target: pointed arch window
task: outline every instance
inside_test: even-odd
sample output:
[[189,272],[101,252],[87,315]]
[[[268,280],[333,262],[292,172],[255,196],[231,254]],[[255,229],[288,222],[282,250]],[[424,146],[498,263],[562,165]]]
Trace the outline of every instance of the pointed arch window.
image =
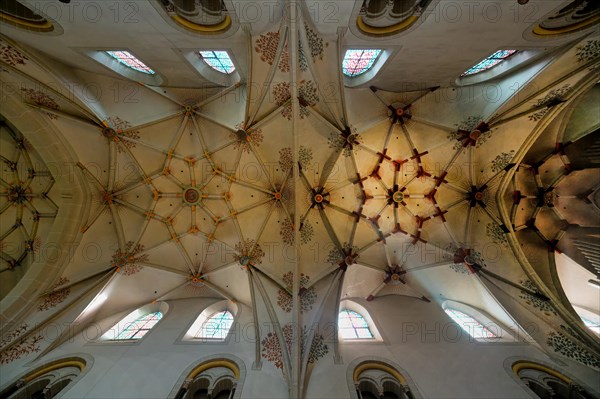
[[220,51],[213,50],[208,51],[199,51],[199,53],[204,62],[205,62],[212,68],[220,72],[225,74],[229,74],[235,71],[235,66],[229,55],[227,51],[219,50]]
[[136,71],[150,75],[154,75],[155,71],[153,70],[140,60],[131,53],[127,51],[121,50],[114,51],[106,51],[106,54],[115,59],[120,63]]
[[134,340],[139,339],[145,336],[158,322],[162,318],[163,314],[158,311],[156,312],[148,313],[127,324],[123,330],[119,332],[115,339],[118,340]]
[[372,68],[376,61],[382,53],[382,49],[350,49],[346,51],[342,64],[342,70],[344,74],[349,77],[353,77],[361,75],[365,73]]
[[214,314],[205,321],[195,337],[199,339],[206,339],[225,340],[233,324],[234,318],[231,312],[225,310]]
[[452,319],[456,323],[466,332],[472,337],[476,339],[490,339],[497,338],[497,336],[479,321],[467,314],[452,308],[446,308],[445,311]]
[[367,320],[358,312],[348,309],[343,309],[338,316],[338,328],[343,339],[374,339],[374,336],[369,327]]
[[164,314],[160,311],[148,312],[147,313],[136,310],[124,318],[115,325],[102,336],[102,340],[121,341],[134,341],[142,338],[161,320]]
[[482,72],[491,68],[497,65],[516,53],[517,53],[517,50],[508,49],[506,50],[499,50],[484,59],[467,70],[460,75],[463,76],[467,76]]

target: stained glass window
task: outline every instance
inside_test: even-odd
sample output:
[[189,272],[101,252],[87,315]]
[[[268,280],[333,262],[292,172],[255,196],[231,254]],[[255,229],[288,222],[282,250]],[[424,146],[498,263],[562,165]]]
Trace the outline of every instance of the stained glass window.
[[127,51],[105,51],[108,55],[114,58],[119,62],[124,65],[139,72],[151,75],[155,74],[155,72],[141,61],[133,55]]
[[138,318],[134,321],[130,323],[126,324],[125,328],[117,335],[116,340],[134,340],[139,339],[146,335],[158,322],[162,318],[163,314],[160,312],[152,312]]
[[354,311],[348,309],[344,309],[339,313],[338,320],[338,328],[343,339],[373,339],[374,337],[364,317],[360,314]]
[[597,334],[600,334],[600,323],[582,317],[582,321],[584,322],[585,326]]
[[203,323],[200,331],[196,334],[195,338],[214,339],[224,340],[226,337],[233,323],[233,315],[228,311],[223,311],[214,314]]
[[464,313],[454,309],[445,309],[445,311],[452,319],[455,322],[466,332],[472,337],[476,339],[496,338],[498,337],[482,324],[478,321],[472,317]]
[[461,76],[466,76],[475,74],[491,68],[495,66],[508,58],[517,52],[517,50],[499,50],[494,53],[470,68],[466,71],[461,74]]
[[222,73],[230,74],[236,69],[229,55],[226,51],[200,51],[199,53],[204,61],[210,66],[214,69]]
[[360,75],[368,71],[373,65],[382,52],[380,49],[352,49],[346,51],[342,65],[343,72],[346,76],[353,77]]

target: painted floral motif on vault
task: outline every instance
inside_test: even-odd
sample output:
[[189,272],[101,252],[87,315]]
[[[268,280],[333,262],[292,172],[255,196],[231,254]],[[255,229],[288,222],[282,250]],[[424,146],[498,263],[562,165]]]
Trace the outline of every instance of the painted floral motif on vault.
[[551,332],[548,336],[547,343],[554,351],[574,360],[591,367],[600,368],[600,359],[581,347],[576,343],[564,334],[560,332]]
[[[557,315],[556,311],[549,301],[546,301],[529,293],[525,291],[521,291],[520,298],[525,300],[527,304],[543,312],[546,316]],[[538,290],[534,283],[530,280],[520,280],[520,285],[534,292],[538,292]]]
[[[483,267],[487,267],[485,262],[481,253],[477,251],[471,250],[468,256],[470,257],[469,261],[480,265]],[[472,273],[463,261],[460,263],[454,263],[450,265],[451,269],[460,274],[470,274]]]
[[7,364],[33,353],[36,353],[40,351],[40,347],[39,343],[43,338],[41,334],[26,335],[28,328],[28,324],[24,324],[3,337],[0,347],[3,347],[13,342],[15,343],[0,353],[0,364]]
[[354,144],[362,141],[362,136],[356,132],[356,128],[352,128],[352,132],[349,137],[345,137],[337,132],[330,132],[328,139],[328,147],[336,151],[342,151],[342,156],[348,157],[357,152],[358,148]]
[[149,258],[148,254],[143,254],[144,249],[144,245],[140,244],[136,244],[132,241],[128,241],[126,244],[124,249],[117,249],[113,255],[112,254],[111,266],[115,268],[117,272],[123,275],[131,275],[139,272],[142,268],[139,263],[147,262]]
[[338,264],[343,261],[346,256],[351,256],[359,251],[358,246],[353,246],[345,242],[342,246],[342,250],[335,248],[331,248],[329,252],[328,251],[327,262],[333,265]]
[[[136,140],[140,138],[140,132],[136,130],[129,130],[132,126],[128,121],[124,120],[117,116],[107,118],[107,121],[111,127],[115,130],[117,134],[120,139],[119,142],[125,146],[130,149],[135,148],[136,143],[127,139]],[[124,150],[121,146],[117,146],[117,151],[122,153]]]
[[[319,100],[317,88],[313,81],[309,80],[310,81],[301,81],[298,87],[298,93],[300,104],[300,116],[302,119],[308,116],[309,114],[307,107],[311,107],[317,104]],[[289,120],[292,118],[292,107],[291,102],[287,101],[291,99],[290,82],[282,82],[274,85],[272,92],[275,101],[278,106],[283,106],[281,112],[282,116]]]
[[290,170],[292,168],[293,164],[293,160],[292,151],[290,147],[286,147],[279,150],[279,165],[282,170],[282,171],[286,172]]
[[61,303],[68,297],[70,293],[70,287],[59,289],[58,288],[70,282],[67,277],[61,277],[54,286],[52,292],[51,292],[43,298],[43,302],[38,306],[38,311],[44,311],[54,307]]
[[[454,149],[457,150],[463,145],[465,141],[468,137],[470,132],[474,130],[482,121],[482,115],[476,115],[474,116],[469,116],[455,125],[457,129],[456,131],[450,133],[447,137],[450,141],[456,141],[454,145]],[[490,139],[492,133],[491,129],[483,133],[478,137],[475,145],[478,148]]]
[[295,232],[293,222],[286,218],[281,224],[280,229],[280,236],[284,244],[289,245],[293,245],[295,240],[294,236]]
[[564,101],[567,95],[571,90],[570,84],[566,84],[559,88],[554,89],[549,92],[542,98],[537,100],[537,101],[533,106],[533,108],[541,108],[528,116],[528,119],[532,121],[538,121],[544,117],[552,107]]
[[506,246],[508,243],[505,233],[502,229],[497,223],[493,222],[489,222],[486,226],[486,234],[494,243]]
[[[21,89],[28,102],[32,103],[39,106],[58,111],[60,108],[59,106],[53,98],[39,90],[22,88]],[[48,117],[52,119],[58,119],[58,116],[56,114],[49,112],[44,112]]]
[[[585,45],[577,47],[577,51],[576,55],[579,62],[589,62],[594,60],[600,57],[600,40],[589,40]],[[597,65],[590,67],[590,69],[597,69],[600,67]]]
[[313,237],[314,233],[314,229],[312,225],[309,220],[305,220],[300,227],[299,231],[300,233],[300,240],[303,245],[310,243]]
[[255,129],[250,131],[244,130],[244,124],[242,123],[236,125],[236,131],[231,133],[230,134],[230,138],[235,141],[232,147],[237,150],[241,148],[244,152],[251,153],[251,146],[259,147],[262,143],[264,139],[264,135],[261,129]]
[[[267,33],[260,35],[258,39],[256,40],[254,50],[260,55],[260,59],[270,65],[274,64],[280,39],[279,32],[267,32]],[[281,72],[289,72],[289,58],[287,42],[283,48],[279,62],[278,67]]]
[[238,242],[235,246],[236,253],[233,258],[238,262],[244,266],[251,264],[261,264],[265,253],[262,249],[260,245],[255,240],[251,239],[247,239],[242,242]]
[[503,152],[498,155],[492,160],[491,164],[491,168],[492,172],[497,173],[501,171],[507,167],[510,163],[514,156],[515,152],[513,149],[509,152]]
[[308,168],[313,158],[313,153],[311,148],[308,148],[301,145],[299,150],[298,153],[298,161],[303,168]]
[[[262,346],[262,357],[268,361],[274,363],[276,368],[283,369],[283,364],[282,349],[278,338],[275,333],[270,332],[261,342]],[[328,346],[324,342],[324,337],[319,334],[315,334],[311,347],[308,360],[309,365],[315,363],[329,352]],[[282,328],[283,335],[286,342],[286,347],[289,353],[291,349],[291,345],[295,338],[294,330],[292,324],[287,324]],[[308,330],[305,325],[302,335],[301,348],[300,353],[304,353],[308,336]]]
[[11,66],[15,67],[19,65],[25,65],[28,58],[15,48],[9,44],[4,41],[0,40],[0,59],[7,64]]
[[[316,300],[317,295],[313,286],[306,288],[310,280],[309,276],[302,274],[300,276],[300,292],[299,296],[300,300],[300,307],[301,313],[311,310]],[[289,293],[293,288],[293,272],[287,272],[283,277],[284,282],[288,291],[279,288],[277,303],[282,310],[287,313],[291,312],[292,308],[292,297]]]

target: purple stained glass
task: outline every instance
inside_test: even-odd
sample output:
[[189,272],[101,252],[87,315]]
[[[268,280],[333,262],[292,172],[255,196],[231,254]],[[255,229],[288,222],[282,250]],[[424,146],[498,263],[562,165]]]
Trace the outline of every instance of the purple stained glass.
[[491,68],[495,66],[505,60],[509,57],[517,52],[517,50],[499,50],[494,53],[470,68],[466,71],[461,74],[461,76],[466,76],[478,73]]
[[346,76],[353,77],[360,75],[368,71],[373,65],[381,53],[382,50],[378,49],[353,49],[351,50],[347,50],[344,57],[342,65],[343,72]]
[[106,51],[107,54],[115,59],[120,63],[130,68],[143,73],[152,75],[156,73],[141,61],[133,55],[127,51]]

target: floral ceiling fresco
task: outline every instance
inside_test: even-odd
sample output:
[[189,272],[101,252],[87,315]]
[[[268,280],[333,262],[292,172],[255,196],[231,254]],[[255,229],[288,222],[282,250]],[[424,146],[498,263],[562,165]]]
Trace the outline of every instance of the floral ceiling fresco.
[[[405,295],[434,305],[436,294],[424,282],[423,273],[435,273],[437,284],[473,300],[461,287],[471,276],[496,295],[518,323],[541,319],[541,330],[533,337],[545,350],[596,368],[598,351],[592,338],[533,264],[541,259],[545,262],[557,247],[548,248],[555,236],[533,241],[528,235],[539,235],[531,214],[519,208],[517,200],[537,203],[530,211],[549,206],[549,196],[519,189],[523,171],[533,169],[524,159],[528,149],[558,115],[597,82],[598,51],[585,42],[568,50],[522,90],[530,94],[501,103],[490,113],[485,103],[468,108],[436,101],[438,86],[399,94],[375,87],[345,88],[338,53],[339,37],[321,35],[306,17],[298,21],[282,20],[278,29],[248,37],[250,80],[208,94],[190,89],[182,99],[179,92],[143,86],[139,103],[111,106],[109,91],[92,107],[54,95],[26,66],[36,58],[3,39],[0,54],[7,81],[31,73],[39,91],[24,87],[20,103],[59,131],[77,160],[72,171],[85,179],[86,211],[78,226],[81,248],[98,248],[92,261],[78,250],[51,280],[36,311],[50,322],[59,307],[76,308],[90,298],[70,292],[83,281],[92,281],[97,293],[119,289],[121,307],[192,297],[221,298],[252,309],[257,327],[263,320],[274,326],[271,332],[256,330],[255,363],[280,369],[289,386],[298,367],[304,377],[320,360],[336,352],[337,342],[326,341],[324,333],[307,328],[324,320],[337,320],[336,302],[344,296],[376,301],[386,295]],[[23,214],[55,216],[50,182],[37,191],[29,180],[53,177],[36,170],[27,176],[3,177],[2,218]],[[33,353],[48,352],[65,341],[66,335],[48,345],[37,340],[38,330],[22,327],[2,341],[2,363],[34,359]],[[84,322],[104,315],[101,306],[80,319]],[[34,252],[36,235],[27,230],[29,253]],[[453,114],[442,124],[434,118],[449,108]],[[3,154],[4,169],[17,162],[16,151],[13,158]],[[10,135],[20,152],[26,139]],[[35,210],[38,202],[51,207],[46,214]],[[292,346],[293,336],[300,340],[298,347]],[[549,185],[536,185],[546,192]]]

